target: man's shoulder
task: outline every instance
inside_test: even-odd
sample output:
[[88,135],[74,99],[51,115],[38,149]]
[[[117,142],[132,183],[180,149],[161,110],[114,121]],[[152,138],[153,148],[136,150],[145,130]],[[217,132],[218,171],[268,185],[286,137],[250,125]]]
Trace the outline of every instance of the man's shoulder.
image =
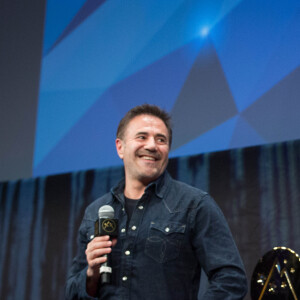
[[90,219],[97,219],[98,215],[98,211],[101,206],[106,205],[110,205],[110,204],[112,197],[111,192],[107,192],[107,193],[98,198],[92,202],[86,207],[85,212],[85,218]]
[[162,197],[166,206],[168,207],[169,211],[173,212],[183,210],[200,208],[208,202],[210,202],[211,198],[208,193],[199,188],[193,186],[182,181],[177,180],[169,178],[166,183],[164,191],[162,194]]
[[172,180],[171,188],[177,191],[175,192],[179,194],[184,194],[188,193],[189,195],[198,197],[200,196],[201,198],[208,195],[208,193],[200,188],[193,186],[185,182],[179,180],[173,179]]

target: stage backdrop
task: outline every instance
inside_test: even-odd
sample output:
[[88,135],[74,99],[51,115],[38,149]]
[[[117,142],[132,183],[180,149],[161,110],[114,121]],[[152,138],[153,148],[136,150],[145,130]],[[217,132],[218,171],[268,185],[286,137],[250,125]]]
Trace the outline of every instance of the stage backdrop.
[[[6,300],[41,299],[46,300],[63,299],[66,276],[76,249],[76,234],[86,206],[98,197],[109,191],[110,187],[118,181],[123,174],[122,167],[84,171],[32,179],[6,182],[0,183],[0,298]],[[174,159],[170,161],[168,169],[173,177],[210,192],[222,209],[228,221],[245,265],[249,282],[254,268],[260,257],[275,246],[287,246],[300,253],[300,141],[298,141],[212,153]],[[250,299],[249,294],[246,299]]]
[[9,180],[114,166],[120,166],[121,162],[115,154],[114,143],[115,132],[119,119],[132,106],[146,102],[161,105],[173,115],[175,134],[171,156],[176,157],[296,139],[300,138],[299,128],[300,60],[300,0],[294,0],[130,0],[34,0],[16,0],[12,1],[0,0],[0,181]]
[[119,120],[130,107],[146,102],[162,106],[173,115],[174,126],[174,141],[171,153],[172,157],[192,155],[214,151],[296,139],[300,138],[299,128],[300,60],[300,4],[299,0],[229,0],[159,0],[85,0],[69,1],[47,0],[43,53],[33,168],[34,176],[46,175],[95,168],[117,166],[122,163],[115,154],[114,137]]

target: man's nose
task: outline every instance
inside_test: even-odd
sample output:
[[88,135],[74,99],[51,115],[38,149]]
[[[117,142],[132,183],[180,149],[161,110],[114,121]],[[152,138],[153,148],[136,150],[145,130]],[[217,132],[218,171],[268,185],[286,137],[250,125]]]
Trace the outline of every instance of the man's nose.
[[149,137],[146,142],[145,148],[149,150],[153,151],[157,150],[157,145],[156,141],[154,137]]

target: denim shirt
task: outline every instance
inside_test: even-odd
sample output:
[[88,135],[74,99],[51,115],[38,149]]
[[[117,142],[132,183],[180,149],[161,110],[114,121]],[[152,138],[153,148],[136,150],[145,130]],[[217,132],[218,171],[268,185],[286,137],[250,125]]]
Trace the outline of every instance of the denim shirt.
[[84,251],[94,235],[94,224],[97,219],[98,209],[104,205],[111,205],[115,211],[115,216],[119,221],[119,230],[118,241],[111,254],[113,272],[111,285],[105,285],[99,288],[99,299],[104,300],[196,300],[199,289],[201,269],[208,275],[209,286],[202,299],[209,300],[243,299],[247,291],[247,280],[242,262],[226,221],[221,211],[214,201],[207,193],[183,183],[172,179],[166,171],[158,180],[150,184],[146,189],[144,194],[137,204],[127,227],[127,215],[124,208],[124,181],[105,195],[98,199],[88,206],[79,230],[79,242],[78,253],[72,264],[66,286],[66,299],[96,299],[87,295],[86,290],[86,279],[87,263]]

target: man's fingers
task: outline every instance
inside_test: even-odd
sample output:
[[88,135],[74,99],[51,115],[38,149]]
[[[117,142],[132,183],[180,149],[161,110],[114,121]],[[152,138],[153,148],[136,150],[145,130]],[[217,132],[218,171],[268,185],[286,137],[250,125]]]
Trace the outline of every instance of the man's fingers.
[[93,260],[97,258],[102,256],[111,252],[111,248],[97,248],[93,249],[87,249],[86,252],[87,259],[88,261]]
[[94,237],[93,241],[108,241],[110,239],[109,235],[104,235],[106,236],[98,236]]
[[100,256],[102,257],[98,257],[93,259],[89,261],[89,267],[94,269],[95,268],[101,267],[100,266],[100,265],[107,261],[107,257],[105,256]]
[[88,269],[87,273],[89,276],[93,276],[93,275],[100,266],[102,264],[107,261],[106,253],[107,254],[108,254],[112,251],[112,247],[117,243],[117,239],[115,238],[111,240],[109,236],[98,236],[93,239],[93,240],[89,242],[85,251],[86,256],[88,264]]
[[92,251],[96,249],[98,249],[107,248],[112,246],[112,242],[110,240],[104,241],[92,240],[94,241],[92,241],[88,244],[87,249],[88,251]]
[[111,247],[116,244],[116,238],[112,241],[111,241],[109,236],[98,236],[100,237],[95,237],[87,246],[87,248],[85,252],[89,268],[93,269],[98,267],[107,260],[107,258],[103,255],[108,254],[112,251]]

